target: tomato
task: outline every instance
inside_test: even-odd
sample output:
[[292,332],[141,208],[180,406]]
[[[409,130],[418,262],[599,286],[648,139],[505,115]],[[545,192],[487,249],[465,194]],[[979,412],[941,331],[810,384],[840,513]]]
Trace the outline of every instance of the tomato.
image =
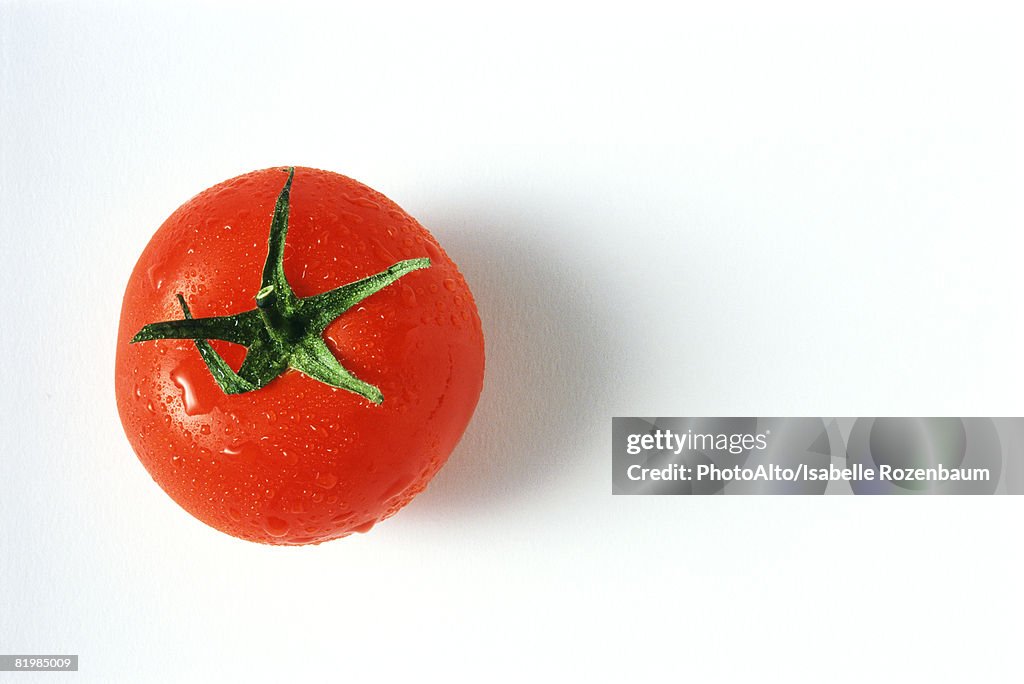
[[471,418],[483,384],[484,346],[481,325],[472,294],[456,266],[427,230],[386,197],[352,179],[330,172],[301,167],[263,169],[225,181],[190,199],[166,220],[143,251],[126,287],[118,333],[115,381],[118,407],[128,441],[155,482],[185,510],[214,528],[243,539],[272,544],[312,544],[366,530],[396,512],[422,490],[448,458]]

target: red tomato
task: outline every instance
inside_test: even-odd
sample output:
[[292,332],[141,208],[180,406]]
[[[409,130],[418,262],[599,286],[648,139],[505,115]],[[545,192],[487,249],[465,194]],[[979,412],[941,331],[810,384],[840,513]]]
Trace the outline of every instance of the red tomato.
[[466,428],[481,392],[484,367],[483,335],[473,296],[453,262],[424,228],[386,197],[345,176],[308,168],[272,168],[242,175],[205,190],[171,214],[147,245],[129,280],[122,307],[116,361],[116,399],[126,435],[153,479],[180,505],[203,522],[239,538],[273,544],[316,543],[367,530],[411,501],[445,462]]

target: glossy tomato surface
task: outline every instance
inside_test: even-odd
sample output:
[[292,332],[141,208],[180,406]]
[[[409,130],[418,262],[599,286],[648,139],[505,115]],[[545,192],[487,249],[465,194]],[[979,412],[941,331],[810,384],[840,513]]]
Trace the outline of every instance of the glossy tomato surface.
[[[230,179],[197,195],[172,214],[149,242],[132,273],[124,296],[117,342],[116,395],[124,430],[138,457],[160,487],[196,518],[231,535],[273,545],[315,543],[367,530],[412,500],[444,463],[466,429],[483,385],[484,347],[480,319],[466,281],[435,239],[409,215],[381,194],[353,180],[331,172],[299,167],[294,170],[288,231],[284,251],[284,272],[296,295],[306,298],[377,273],[401,260],[428,257],[431,266],[409,273],[351,308],[326,327],[323,337],[332,353],[355,376],[378,387],[384,399],[378,404],[290,369],[255,391],[228,395],[218,386],[192,340],[163,339],[131,344],[132,336],[149,323],[183,318],[175,296],[181,293],[196,318],[234,314],[253,308],[268,250],[268,233],[276,201],[287,176],[281,168],[261,170]],[[245,346],[213,340],[212,345],[236,371],[247,351]]]

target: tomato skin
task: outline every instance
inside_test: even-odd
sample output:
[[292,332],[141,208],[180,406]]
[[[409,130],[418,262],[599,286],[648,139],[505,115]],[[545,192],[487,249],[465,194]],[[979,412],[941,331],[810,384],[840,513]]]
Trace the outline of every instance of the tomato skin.
[[[130,344],[131,337],[148,323],[183,318],[174,294],[183,294],[195,317],[222,316],[252,309],[260,284],[273,206],[286,177],[280,167],[256,171],[223,182],[190,199],[163,223],[142,253],[126,287],[118,333],[115,384],[119,412],[128,440],[155,481],[180,505],[201,521],[236,537],[271,544],[317,543],[368,529],[409,502],[445,462],[466,429],[482,388],[484,365],[483,331],[471,292],[453,262],[424,228],[385,196],[349,178],[326,171],[297,167],[291,191],[291,210],[284,260],[284,272],[299,298],[314,295],[381,271],[399,260],[429,256],[432,266],[406,275],[338,317],[323,333],[329,348],[350,372],[381,389],[385,400],[379,405],[290,369],[258,390],[229,396],[218,387],[191,340],[159,340]],[[237,370],[246,348],[214,340],[213,346]]]

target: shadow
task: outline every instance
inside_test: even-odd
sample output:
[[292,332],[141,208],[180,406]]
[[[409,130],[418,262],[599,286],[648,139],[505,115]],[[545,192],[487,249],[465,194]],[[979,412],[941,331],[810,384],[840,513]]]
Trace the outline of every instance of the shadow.
[[541,226],[530,216],[529,226],[508,215],[447,209],[424,217],[424,224],[436,236],[467,279],[476,301],[484,328],[486,351],[484,389],[474,416],[460,444],[430,485],[410,506],[405,515],[461,515],[462,509],[488,513],[540,499],[580,471],[580,441],[610,436],[610,417],[595,408],[593,398],[606,395],[615,361],[607,316],[611,289],[606,268],[587,269],[587,244],[570,258],[558,258],[553,248],[530,236],[557,235],[564,227],[547,218]]

